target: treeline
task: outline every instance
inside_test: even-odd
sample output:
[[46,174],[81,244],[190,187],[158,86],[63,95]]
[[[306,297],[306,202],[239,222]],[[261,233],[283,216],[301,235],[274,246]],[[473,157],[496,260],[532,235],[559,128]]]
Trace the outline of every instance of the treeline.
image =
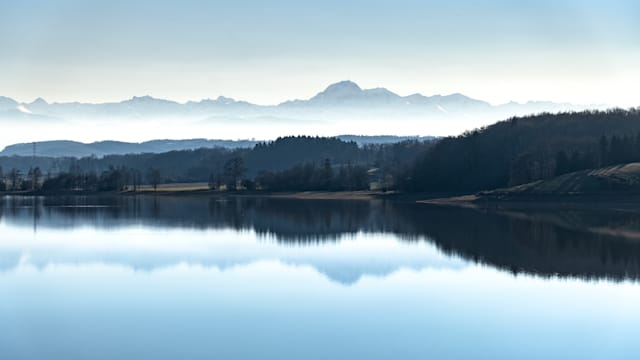
[[412,192],[452,192],[466,193],[505,187],[546,179],[573,171],[636,161],[640,161],[640,109],[625,110],[607,110],[535,115],[508,119],[485,128],[467,132],[461,135],[428,142],[417,141],[359,146],[353,141],[319,137],[284,137],[271,142],[260,143],[249,149],[203,149],[155,154],[124,155],[76,159],[22,158],[0,158],[0,165],[11,171],[0,175],[0,187],[16,190],[43,189],[78,189],[92,191],[112,190],[163,183],[192,182],[208,182],[211,189],[284,191],[385,189]]
[[361,147],[354,141],[345,141],[335,138],[298,136],[280,138],[274,141],[259,143],[243,156],[249,176],[254,176],[263,171],[279,171],[288,169],[296,165],[307,163],[321,162],[329,158],[333,164],[371,164],[375,158],[376,154],[384,145],[368,145]]
[[37,167],[29,169],[27,173],[23,173],[19,170],[14,168],[9,172],[5,174],[2,167],[0,165],[0,191],[6,191],[10,190],[15,191],[21,191],[34,190],[40,186],[42,174],[41,170]]
[[557,152],[555,159],[555,174],[558,175],[572,172],[580,170],[606,166],[640,161],[640,131],[634,136],[629,135],[623,136],[614,135],[609,137],[602,135],[598,142],[593,144],[585,150],[574,149],[571,151],[561,150]]
[[[79,158],[40,158],[16,157],[0,158],[0,165],[10,166],[19,185],[7,186],[6,190],[79,191],[98,191],[133,190],[142,185],[153,185],[170,183],[208,182],[211,189],[237,190],[241,189],[296,190],[347,190],[368,188],[372,185],[392,189],[399,178],[423,151],[432,146],[432,142],[410,140],[392,144],[368,144],[360,147],[354,142],[331,138],[299,136],[280,138],[274,141],[259,143],[252,149],[226,149],[222,148],[175,151],[159,154],[115,155],[101,158],[91,157]],[[30,169],[37,168],[41,176],[33,182],[22,170],[30,164]],[[2,184],[14,183],[2,177]]]
[[118,191],[131,190],[136,191],[141,184],[151,184],[156,187],[160,181],[159,172],[151,167],[145,175],[134,169],[113,167],[98,174],[94,172],[88,172],[84,173],[77,170],[71,172],[61,173],[55,176],[47,176],[44,180],[39,189],[44,192],[73,191],[84,191],[88,192],[101,191]]
[[100,191],[109,191],[136,190],[141,184],[152,184],[156,187],[160,180],[159,172],[152,168],[144,175],[134,169],[122,168],[111,168],[98,174],[95,172],[83,172],[72,168],[69,172],[65,172],[54,175],[48,174],[44,175],[38,167],[31,169],[25,174],[13,168],[9,173],[5,174],[0,166],[0,191],[40,191],[44,192],[75,191],[87,192]]
[[275,191],[341,191],[368,190],[370,186],[370,182],[366,167],[352,164],[342,165],[336,168],[332,166],[330,160],[326,159],[322,164],[310,163],[297,165],[287,170],[277,172],[269,171],[263,172],[256,177],[256,185],[261,189]]
[[572,171],[635,161],[640,161],[640,109],[625,110],[616,109],[605,111],[590,111],[555,114],[545,114],[509,119],[482,129],[471,131],[455,137],[444,138],[422,154],[409,170],[400,178],[399,187],[407,191],[442,192],[470,192],[516,185],[552,177]]

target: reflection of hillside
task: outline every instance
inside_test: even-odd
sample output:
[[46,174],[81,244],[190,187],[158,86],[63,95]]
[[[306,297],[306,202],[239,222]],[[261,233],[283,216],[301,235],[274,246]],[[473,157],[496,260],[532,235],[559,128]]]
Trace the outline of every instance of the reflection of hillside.
[[498,267],[516,273],[520,272],[533,273],[545,276],[568,276],[586,278],[638,279],[640,275],[640,243],[625,237],[605,235],[591,231],[588,225],[592,221],[597,228],[610,227],[614,229],[620,227],[631,229],[640,219],[640,214],[630,213],[618,213],[596,214],[587,211],[581,212],[570,211],[553,213],[533,213],[511,212],[506,214],[484,213],[469,209],[445,208],[425,206],[407,212],[408,216],[414,216],[414,224],[421,224],[417,231],[429,237],[445,252],[458,254],[468,259]]
[[547,211],[532,209],[525,211],[512,209],[507,211],[501,211],[501,213],[510,217],[517,218],[524,220],[549,223],[561,228],[579,230],[581,230],[586,233],[617,235],[630,241],[640,241],[640,214],[626,213],[618,211],[594,210],[587,211],[583,209],[579,210]]
[[5,199],[0,207],[0,215],[3,221],[37,227],[73,227],[83,225],[110,228],[132,225],[142,225],[159,227],[218,228],[253,230],[259,234],[273,236],[281,243],[294,244],[339,240],[343,236],[360,232],[371,233],[393,233],[407,240],[426,239],[433,242],[446,253],[459,255],[469,260],[486,264],[516,273],[523,272],[547,276],[568,276],[586,278],[638,279],[640,273],[640,214],[626,212],[584,211],[512,211],[501,213],[379,201],[314,201],[260,198],[142,197],[24,198]]

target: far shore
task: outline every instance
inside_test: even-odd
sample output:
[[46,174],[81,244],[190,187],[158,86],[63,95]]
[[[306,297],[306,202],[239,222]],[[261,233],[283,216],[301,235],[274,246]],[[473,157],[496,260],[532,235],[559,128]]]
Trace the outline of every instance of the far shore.
[[244,189],[238,190],[216,190],[210,189],[208,183],[204,182],[197,183],[174,183],[160,184],[155,188],[150,185],[137,186],[135,192],[132,186],[127,186],[127,190],[121,191],[13,191],[0,192],[0,196],[12,195],[17,196],[186,196],[237,197],[257,197],[291,199],[322,200],[368,200],[381,199],[399,202],[416,202],[422,200],[452,196],[457,194],[445,194],[405,193],[394,191],[368,190],[346,191],[278,191],[248,190]]
[[139,195],[148,196],[201,196],[224,197],[256,197],[297,199],[320,200],[370,200],[378,198],[385,195],[384,193],[375,191],[324,191],[284,192],[258,191],[227,191],[205,190],[195,190],[179,191],[158,189],[157,191],[151,190],[147,191],[129,192],[122,192],[118,194],[133,196]]
[[523,209],[527,208],[548,209],[581,209],[635,211],[640,211],[640,194],[636,193],[603,193],[599,194],[560,194],[517,196],[504,196],[498,197],[478,195],[470,195],[435,198],[419,200],[417,202],[427,205],[442,206],[448,206],[481,209]]
[[392,197],[396,194],[390,192],[370,191],[311,191],[297,192],[293,191],[289,192],[253,191],[219,191],[206,189],[160,188],[156,190],[150,189],[146,189],[135,191],[110,191],[106,192],[96,191],[55,191],[51,192],[35,191],[14,191],[0,192],[0,196],[107,196],[162,196],[193,197],[200,196],[223,197],[256,197],[292,199],[323,200],[368,200],[379,199],[385,197]]
[[206,184],[161,184],[155,190],[149,186],[140,187],[135,191],[131,190],[127,191],[52,191],[48,192],[38,191],[14,191],[0,192],[0,196],[127,196],[155,196],[194,197],[199,196],[222,197],[255,197],[289,199],[312,200],[388,200],[398,202],[417,202],[427,199],[441,198],[452,194],[403,193],[394,191],[363,190],[359,191],[285,191],[279,192],[271,191],[249,190],[228,191],[224,190],[210,190]]
[[219,197],[248,197],[311,200],[387,200],[396,202],[415,203],[436,206],[449,206],[480,209],[497,208],[564,208],[640,210],[640,193],[622,193],[624,192],[593,194],[565,194],[501,196],[494,196],[467,194],[406,193],[391,191],[290,191],[280,192],[253,190],[240,190],[236,191],[218,190],[211,190],[206,183],[184,183],[180,184],[161,184],[155,189],[150,186],[141,186],[135,191],[112,191],[108,192],[88,191],[58,191],[54,192],[32,191],[14,191],[0,192],[0,196],[12,195],[17,196],[163,196],[194,197],[198,196]]

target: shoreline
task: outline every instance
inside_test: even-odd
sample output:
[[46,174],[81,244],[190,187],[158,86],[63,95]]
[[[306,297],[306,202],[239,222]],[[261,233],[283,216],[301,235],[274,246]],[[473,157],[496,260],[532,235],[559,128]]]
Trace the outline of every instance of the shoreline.
[[49,196],[53,197],[58,196],[135,196],[192,197],[202,196],[213,197],[252,197],[275,198],[290,199],[313,200],[371,200],[385,198],[395,194],[389,192],[385,193],[376,191],[311,191],[297,192],[293,191],[287,192],[236,191],[194,190],[179,191],[171,190],[146,190],[144,191],[131,191],[117,192],[113,191],[105,192],[94,191],[86,192],[62,191],[56,192],[27,191],[5,192],[0,193],[0,196],[44,197]]
[[435,206],[445,206],[478,209],[534,209],[568,209],[585,210],[585,209],[600,210],[640,211],[640,194],[610,193],[612,194],[579,194],[520,196],[496,197],[477,195],[470,195],[420,200],[416,202],[423,204]]
[[281,199],[316,200],[357,200],[361,201],[384,200],[398,202],[422,204],[432,206],[443,206],[480,209],[506,209],[539,208],[572,209],[597,209],[640,210],[640,193],[627,194],[621,193],[597,194],[573,194],[502,196],[490,196],[470,194],[465,195],[457,194],[412,193],[372,191],[290,191],[286,192],[240,191],[223,191],[198,189],[194,190],[175,190],[166,189],[116,192],[113,191],[101,192],[96,191],[84,192],[65,191],[55,192],[28,191],[2,192],[0,196],[49,197],[64,196],[133,196],[192,197],[247,197]]
[[384,200],[407,203],[416,203],[432,199],[443,198],[456,195],[457,194],[427,193],[404,193],[392,191],[383,192],[383,191],[362,190],[356,191],[284,191],[280,192],[266,191],[223,191],[198,189],[192,190],[187,190],[163,189],[159,188],[157,191],[149,190],[135,191],[124,191],[120,192],[114,191],[107,191],[103,192],[97,191],[79,192],[81,191],[66,191],[46,192],[38,191],[34,192],[30,191],[1,192],[0,196],[48,197],[65,196],[151,196],[174,197],[249,197],[283,199],[316,200]]

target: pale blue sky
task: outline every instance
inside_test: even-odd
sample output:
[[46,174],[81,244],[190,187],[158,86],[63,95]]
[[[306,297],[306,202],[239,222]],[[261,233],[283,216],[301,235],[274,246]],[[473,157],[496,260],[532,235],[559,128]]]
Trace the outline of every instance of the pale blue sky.
[[546,0],[528,1],[482,0],[433,1],[429,0],[307,1],[278,0],[274,1],[243,0],[229,1],[62,1],[0,0],[0,94],[26,102],[40,96],[53,101],[111,101],[147,94],[182,101],[225,95],[268,105],[296,97],[309,97],[332,82],[350,78],[365,87],[384,86],[403,95],[418,92],[428,94],[460,92],[495,103],[532,100],[569,101],[579,103],[605,103],[625,106],[640,105],[640,26],[640,2],[629,0]]

